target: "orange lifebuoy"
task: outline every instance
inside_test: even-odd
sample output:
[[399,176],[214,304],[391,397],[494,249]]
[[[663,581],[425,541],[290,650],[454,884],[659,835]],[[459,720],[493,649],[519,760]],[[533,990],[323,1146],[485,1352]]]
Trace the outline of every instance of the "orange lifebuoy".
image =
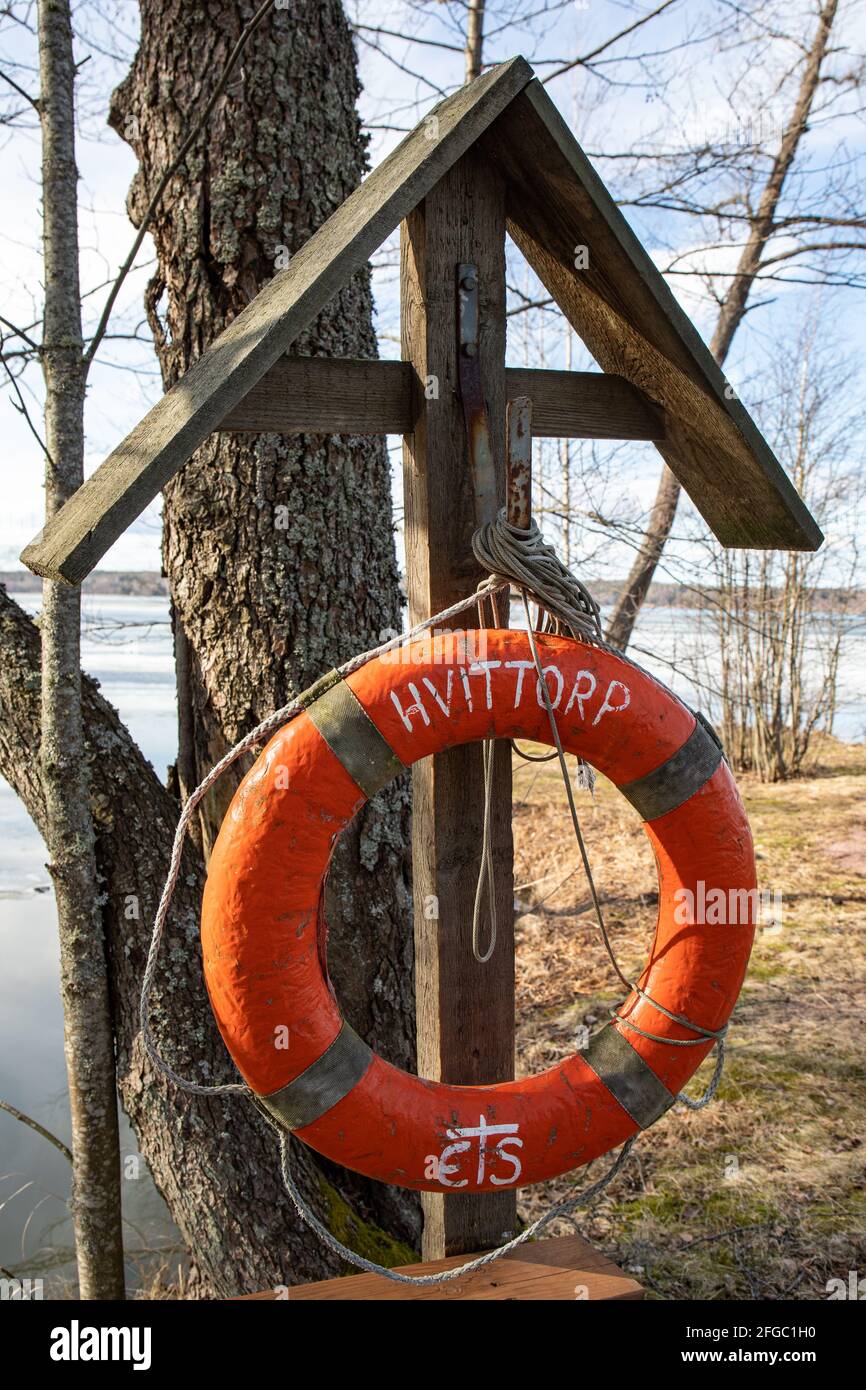
[[[320,919],[323,884],[335,840],[368,796],[418,759],[458,744],[490,737],[552,742],[548,717],[526,632],[488,630],[483,657],[457,649],[449,636],[413,642],[367,663],[344,680],[335,672],[307,692],[304,711],[272,738],[234,797],[211,856],[202,919],[204,966],[211,1003],[226,1045],[250,1088],[283,1126],[333,1161],[380,1180],[416,1189],[478,1191],[531,1184],[580,1166],[618,1145],[661,1115],[713,1045],[709,1035],[725,1026],[741,988],[755,928],[755,865],[748,823],[732,775],[708,726],[650,676],[619,655],[578,641],[538,634],[537,643],[562,745],[609,777],[640,811],[659,866],[658,926],[647,966],[616,1019],[596,1034],[587,1047],[539,1075],[506,1083],[461,1087],[415,1077],[385,1062],[345,1024],[328,981]],[[690,901],[737,904],[710,924],[689,918]]]

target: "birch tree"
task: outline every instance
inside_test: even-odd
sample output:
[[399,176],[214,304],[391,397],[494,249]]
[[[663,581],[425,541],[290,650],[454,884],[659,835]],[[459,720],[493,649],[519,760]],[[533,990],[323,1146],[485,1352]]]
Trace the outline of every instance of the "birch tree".
[[[44,805],[44,829],[57,905],[66,1060],[72,1127],[73,1179],[72,1207],[81,1298],[122,1298],[124,1292],[116,1084],[105,943],[100,909],[81,703],[80,646],[80,592],[46,579],[41,614],[41,776]],[[45,386],[45,470],[46,518],[50,518],[83,482],[85,382],[78,268],[77,179],[75,148],[75,64],[69,0],[39,0],[38,13],[40,88],[37,105],[41,127],[44,266],[44,315],[41,357]]]
[[[95,819],[96,875],[82,871],[82,842],[59,835],[60,851],[75,850],[81,891],[107,941],[119,1089],[142,1152],[194,1257],[194,1291],[227,1294],[337,1273],[341,1264],[296,1217],[283,1191],[273,1133],[249,1103],[187,1096],[152,1069],[139,1037],[138,999],[150,931],[181,800],[226,745],[319,674],[399,624],[400,607],[386,450],[378,440],[218,436],[197,453],[165,498],[165,546],[179,656],[180,759],[171,790],[164,788],[119,720],[87,679],[75,780],[65,782],[63,813],[80,826],[83,806],[69,797],[78,785]],[[356,105],[358,88],[352,39],[339,0],[276,5],[142,0],[140,54],[112,105],[112,120],[139,155],[141,167],[128,204],[140,234],[152,230],[158,265],[146,304],[166,384],[174,381],[357,184],[366,164]],[[399,785],[370,805],[346,838],[329,885],[330,965],[346,1016],[392,1061],[411,1066],[414,1036],[410,899],[405,860],[407,791]],[[209,1011],[198,949],[198,912],[206,853],[231,781],[187,855],[154,996],[154,1029],[168,1061],[181,1073],[209,1083],[236,1079]],[[66,763],[49,790],[43,767],[57,748],[53,724],[45,745],[32,680],[41,660],[39,633],[5,593],[0,596],[0,767],[50,844],[53,799],[72,770]],[[309,1202],[355,1246],[389,1264],[410,1259],[420,1224],[416,1197],[323,1165],[299,1145],[294,1165]],[[328,307],[295,348],[320,355],[375,356],[369,277],[362,272]],[[48,345],[80,398],[117,294],[112,288],[91,333]],[[42,360],[41,325],[8,329],[36,362]],[[228,63],[245,34],[244,52],[223,84]],[[199,139],[186,146],[203,110],[209,116]],[[66,303],[77,302],[77,283],[66,278]],[[65,273],[75,268],[75,252],[67,242]],[[100,1015],[88,1010],[90,1044]]]

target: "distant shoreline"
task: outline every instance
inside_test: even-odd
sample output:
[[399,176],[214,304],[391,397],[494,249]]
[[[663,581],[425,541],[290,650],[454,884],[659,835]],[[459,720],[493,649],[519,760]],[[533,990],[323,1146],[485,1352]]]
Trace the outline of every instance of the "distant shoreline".
[[[88,594],[151,597],[168,596],[168,581],[157,571],[122,571],[96,570],[83,582],[82,591]],[[40,577],[24,569],[16,571],[0,571],[0,582],[8,592],[35,593],[40,591],[42,582]]]
[[[83,583],[84,594],[147,597],[168,597],[168,580],[157,571],[123,571],[95,570]],[[645,605],[650,608],[679,608],[700,609],[713,607],[712,588],[701,594],[690,586],[667,583],[652,583]],[[843,610],[852,616],[866,614],[866,589],[842,590],[827,587],[814,589],[812,612],[838,612]],[[34,593],[41,591],[41,578],[23,569],[16,571],[0,571],[0,582],[9,592]],[[621,590],[623,581],[611,580],[590,581],[586,585],[602,607],[612,604]]]

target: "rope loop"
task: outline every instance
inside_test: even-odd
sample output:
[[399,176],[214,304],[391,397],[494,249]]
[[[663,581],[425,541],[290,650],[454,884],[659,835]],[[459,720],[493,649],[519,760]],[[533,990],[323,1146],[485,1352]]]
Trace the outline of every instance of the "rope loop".
[[495,520],[478,528],[472,538],[473,552],[480,565],[495,578],[508,580],[522,590],[529,590],[535,599],[554,619],[556,624],[569,628],[574,635],[593,642],[603,642],[599,606],[587,589],[564,565],[551,545],[546,543],[535,520],[525,529],[509,523],[504,507]]
[[450,1270],[428,1275],[408,1275],[380,1265],[349,1249],[333,1235],[309,1207],[299,1190],[291,1170],[289,1135],[273,1126],[279,1136],[281,1169],[284,1185],[300,1217],[320,1238],[329,1249],[358,1268],[401,1284],[420,1285],[439,1285],[466,1276],[501,1258],[537,1235],[558,1217],[567,1217],[602,1193],[623,1167],[638,1136],[628,1139],[611,1165],[599,1179],[581,1192],[553,1206],[508,1242]]
[[669,1019],[696,1033],[698,1037],[684,1040],[667,1038],[647,1032],[616,1011],[611,1012],[612,1018],[649,1040],[674,1046],[702,1045],[711,1038],[717,1046],[717,1057],[714,1073],[703,1096],[697,1100],[693,1100],[680,1091],[675,1098],[689,1109],[700,1110],[713,1099],[720,1081],[725,1061],[725,1041],[728,1025],[718,1030],[711,1030],[669,1010],[655,1000],[639,985],[629,982],[619,966],[609,937],[582,832],[560,737],[531,622],[528,592],[523,588],[522,595],[532,654],[557,756],[559,760],[573,826],[593,904],[599,930],[611,964],[621,983],[628,989],[636,993]]
[[[338,669],[343,678],[370,661],[477,604],[482,624],[484,602],[489,599],[495,615],[495,595],[514,586],[521,592],[532,654],[547,712],[555,751],[545,756],[559,758],[572,821],[601,936],[613,968],[621,983],[668,1017],[699,1035],[685,1040],[662,1038],[645,1032],[620,1013],[611,1014],[616,1021],[650,1039],[676,1046],[699,1045],[712,1038],[718,1049],[714,1074],[704,1095],[696,1101],[679,1092],[677,1099],[695,1111],[713,1099],[722,1073],[727,1027],[713,1031],[665,1009],[640,987],[629,982],[618,965],[606,927],[576,809],[573,791],[536,641],[536,630],[568,635],[611,651],[602,636],[599,606],[582,583],[561,563],[552,546],[546,544],[534,519],[527,529],[511,525],[503,508],[495,521],[476,530],[472,544],[476,559],[490,573],[473,594],[388,641],[351,659]],[[184,843],[195,809],[222,773],[233,763],[301,712],[296,698],[261,722],[216,763],[185,803],[177,825],[166,882],[156,912],[141,992],[140,1018],[143,1043],[151,1063],[181,1090],[198,1095],[252,1092],[242,1082],[205,1086],[180,1076],[161,1057],[150,1027],[150,1003],[162,937],[181,867]],[[398,1283],[430,1285],[451,1281],[486,1266],[535,1236],[557,1217],[566,1217],[601,1193],[622,1169],[638,1136],[628,1139],[607,1171],[585,1190],[555,1205],[512,1240],[452,1270],[433,1275],[409,1276],[381,1266],[349,1249],[331,1234],[303,1199],[291,1171],[289,1136],[266,1117],[279,1136],[281,1170],[285,1188],[300,1217],[334,1253],[358,1267]],[[477,960],[488,961],[496,945],[493,857],[490,831],[495,741],[487,740],[484,745],[485,809],[481,862],[473,915],[472,947]],[[490,938],[484,953],[479,945],[480,904],[486,878],[491,914]],[[530,598],[538,605],[538,628],[533,625],[529,605]]]

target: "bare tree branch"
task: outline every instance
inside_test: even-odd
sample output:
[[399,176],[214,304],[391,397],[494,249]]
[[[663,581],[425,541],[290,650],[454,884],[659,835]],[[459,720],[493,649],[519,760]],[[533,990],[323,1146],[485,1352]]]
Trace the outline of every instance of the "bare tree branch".
[[23,99],[27,101],[36,113],[40,114],[40,108],[38,99],[33,97],[23,88],[5,71],[0,71],[0,77],[8,83]]
[[407,42],[462,54],[465,46],[454,44],[449,44],[442,41],[428,39],[377,26],[371,26],[352,23],[350,26],[354,32],[360,34],[361,31],[385,37],[392,37]]
[[14,408],[21,414],[37,443],[45,459],[52,462],[48,448],[35,426],[32,419],[22,393],[17,379],[8,364],[7,359],[3,356],[0,360],[19,403],[12,402]]
[[6,1112],[44,1137],[58,1149],[71,1165],[73,1161],[72,1152],[60,1139],[31,1117],[20,1111],[10,1103],[0,1098],[0,1109]]
[[542,79],[544,85],[549,82],[578,66],[587,66],[598,56],[623,38],[639,29],[675,4],[680,0],[664,0],[656,8],[606,40],[596,48],[588,53],[564,64]]
[[21,339],[25,342],[37,353],[41,351],[40,347],[29,335],[27,331],[19,328],[13,324],[0,314],[0,322],[8,328],[13,335]]

